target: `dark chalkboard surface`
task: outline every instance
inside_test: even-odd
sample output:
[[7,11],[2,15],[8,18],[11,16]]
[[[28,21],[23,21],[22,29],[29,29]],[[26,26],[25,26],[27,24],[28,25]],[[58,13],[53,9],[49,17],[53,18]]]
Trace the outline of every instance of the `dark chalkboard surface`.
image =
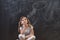
[[28,17],[32,24],[33,24],[35,32],[36,38],[36,40],[60,40],[60,0],[0,0],[0,29],[1,33],[0,31],[1,36],[1,40],[15,40],[19,37],[17,36],[18,34],[18,30],[17,32],[18,28],[18,26],[17,28],[19,20],[19,19],[21,16],[25,16]]

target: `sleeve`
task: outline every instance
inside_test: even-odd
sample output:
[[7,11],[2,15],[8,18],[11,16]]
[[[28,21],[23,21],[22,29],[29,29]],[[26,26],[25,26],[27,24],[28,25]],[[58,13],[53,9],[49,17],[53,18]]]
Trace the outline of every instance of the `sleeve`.
[[31,26],[31,29],[33,29],[33,26]]

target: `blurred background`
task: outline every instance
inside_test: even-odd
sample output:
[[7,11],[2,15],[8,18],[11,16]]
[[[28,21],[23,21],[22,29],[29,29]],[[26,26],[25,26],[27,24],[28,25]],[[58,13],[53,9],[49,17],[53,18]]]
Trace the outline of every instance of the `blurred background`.
[[15,40],[19,37],[18,36],[17,37],[18,33],[17,29],[18,31],[18,25],[19,19],[21,16],[25,16],[29,18],[31,22],[34,27],[35,34],[36,38],[36,40],[60,40],[60,0],[0,0],[0,34],[1,38],[0,36],[1,39],[0,40]]

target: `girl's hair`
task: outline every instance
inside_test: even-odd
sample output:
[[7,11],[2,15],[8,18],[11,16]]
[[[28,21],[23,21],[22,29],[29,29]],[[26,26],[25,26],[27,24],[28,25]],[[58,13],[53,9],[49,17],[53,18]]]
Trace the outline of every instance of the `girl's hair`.
[[[21,16],[18,24],[18,31],[19,29],[22,25],[21,22],[22,18],[23,18],[26,16],[22,16],[22,17]],[[28,18],[26,17],[26,18],[28,22],[28,26],[31,27],[32,26]]]

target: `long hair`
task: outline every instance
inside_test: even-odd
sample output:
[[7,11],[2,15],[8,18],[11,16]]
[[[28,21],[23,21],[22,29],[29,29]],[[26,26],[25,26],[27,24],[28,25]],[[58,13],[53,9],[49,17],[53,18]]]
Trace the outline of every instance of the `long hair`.
[[[22,17],[21,16],[18,24],[18,31],[19,33],[19,28],[22,26],[21,21],[23,17],[24,18],[26,16],[22,16]],[[28,23],[28,27],[32,27],[31,26],[30,20],[26,17],[27,20],[28,21],[27,25]]]

